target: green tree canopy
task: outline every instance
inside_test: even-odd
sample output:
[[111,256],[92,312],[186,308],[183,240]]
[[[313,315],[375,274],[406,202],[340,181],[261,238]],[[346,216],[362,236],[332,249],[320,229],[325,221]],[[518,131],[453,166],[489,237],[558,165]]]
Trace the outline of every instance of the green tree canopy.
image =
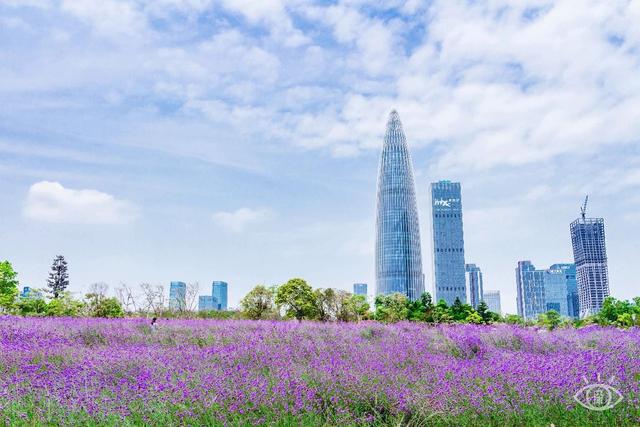
[[120,302],[114,297],[106,297],[102,294],[98,293],[90,293],[85,296],[87,303],[87,314],[93,317],[114,318],[119,318],[124,317],[124,311]]
[[305,319],[314,319],[317,315],[316,297],[312,288],[305,280],[299,278],[295,278],[290,280],[286,283],[278,287],[275,301],[278,306],[285,311],[286,317],[300,320]]
[[47,313],[47,304],[44,299],[40,298],[21,298],[16,301],[15,306],[16,312],[21,315],[27,316],[28,315],[41,315]]
[[337,320],[342,321],[358,321],[368,317],[370,306],[365,295],[357,295],[346,293],[344,293],[341,302],[340,308],[337,314]]
[[73,299],[69,292],[63,292],[58,295],[58,298],[51,300],[47,305],[46,315],[51,316],[64,316],[73,317],[80,316],[83,312],[85,305],[83,302]]
[[453,305],[449,308],[450,314],[454,321],[460,322],[464,322],[470,314],[474,311],[472,307],[468,304],[463,304],[457,296]]
[[557,326],[561,324],[562,320],[561,316],[556,310],[550,310],[545,313],[538,316],[538,323],[541,325],[546,327],[551,330],[555,329]]
[[409,320],[420,321],[433,322],[433,310],[434,308],[431,295],[427,292],[424,292],[418,300],[409,303],[409,314],[408,316]]
[[15,272],[10,262],[5,260],[5,261],[0,262],[0,308],[4,310],[9,310],[13,305],[18,294],[18,287],[17,272]]
[[271,318],[275,316],[275,310],[274,299],[275,289],[267,287],[263,285],[256,285],[240,302],[241,310],[243,317],[254,320]]
[[408,298],[404,294],[398,293],[394,293],[389,295],[380,295],[376,296],[375,303],[376,310],[375,315],[376,320],[390,323],[408,319],[410,302]]
[[500,320],[500,314],[490,311],[485,301],[481,301],[478,306],[477,311],[479,315],[482,319],[482,322],[486,324],[498,321]]
[[613,297],[607,297],[604,301],[601,309],[595,316],[595,322],[602,325],[616,325],[626,327],[637,325],[640,325],[640,297],[637,297],[631,302],[624,300],[618,300]]

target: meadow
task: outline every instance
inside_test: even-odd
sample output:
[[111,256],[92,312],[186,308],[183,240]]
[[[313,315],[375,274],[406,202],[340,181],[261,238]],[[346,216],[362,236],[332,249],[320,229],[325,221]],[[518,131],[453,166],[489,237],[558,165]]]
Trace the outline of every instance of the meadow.
[[[433,426],[631,426],[640,424],[640,330],[593,326],[553,330],[512,325],[430,325],[405,321],[388,325],[375,322],[333,323],[286,321],[200,320],[161,320],[153,329],[147,319],[35,318],[0,316],[0,425],[13,426],[54,425],[77,425],[228,426],[243,425],[322,426],[326,425]],[[585,409],[573,398],[584,386],[588,383],[607,382],[619,392],[622,400],[613,408],[600,411]]]

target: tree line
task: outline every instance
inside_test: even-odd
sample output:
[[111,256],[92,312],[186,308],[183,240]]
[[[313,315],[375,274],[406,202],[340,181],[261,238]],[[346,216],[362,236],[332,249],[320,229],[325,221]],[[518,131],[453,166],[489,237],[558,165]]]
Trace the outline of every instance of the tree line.
[[258,285],[242,298],[238,310],[218,311],[197,311],[198,282],[188,284],[184,300],[176,308],[168,309],[165,286],[144,283],[139,286],[140,293],[124,283],[115,288],[115,297],[107,297],[109,287],[104,283],[94,283],[82,299],[74,298],[67,290],[69,283],[68,265],[63,256],[56,256],[53,261],[45,289],[41,291],[34,289],[31,296],[19,297],[17,274],[9,261],[0,262],[0,311],[20,315],[113,317],[136,316],[149,316],[169,318],[199,318],[272,320],[287,319],[348,322],[371,320],[390,323],[407,320],[434,324],[452,323],[488,324],[497,322],[524,325],[538,325],[552,329],[571,326],[580,327],[589,324],[609,325],[620,327],[640,326],[640,296],[630,301],[618,300],[612,297],[605,299],[602,310],[596,315],[577,320],[562,317],[555,311],[551,310],[541,315],[535,320],[526,321],[517,315],[509,314],[502,316],[489,310],[485,302],[481,301],[477,309],[456,299],[450,306],[443,299],[435,303],[429,293],[424,293],[414,302],[401,293],[375,296],[373,308],[364,296],[333,288],[313,289],[304,279],[294,278],[281,285],[273,286]]
[[270,319],[283,318],[288,319],[330,321],[346,321],[375,320],[390,323],[407,320],[424,322],[433,324],[448,323],[486,324],[503,323],[530,326],[538,325],[550,329],[561,327],[580,327],[592,324],[606,326],[627,327],[640,326],[640,296],[631,301],[619,300],[613,297],[606,298],[601,309],[597,314],[581,319],[574,319],[563,317],[554,309],[541,314],[534,320],[525,320],[520,316],[512,314],[501,315],[490,311],[486,303],[482,300],[476,309],[457,298],[450,306],[443,299],[435,303],[428,292],[423,293],[417,300],[412,301],[403,294],[377,295],[374,300],[374,306],[370,307],[365,297],[334,289],[313,289],[303,279],[295,278],[282,285],[268,288],[259,284],[241,300],[239,317],[251,319]]

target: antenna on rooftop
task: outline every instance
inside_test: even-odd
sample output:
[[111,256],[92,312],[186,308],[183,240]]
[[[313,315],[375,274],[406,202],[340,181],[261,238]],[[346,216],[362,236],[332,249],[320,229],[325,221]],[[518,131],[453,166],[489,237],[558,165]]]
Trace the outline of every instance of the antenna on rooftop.
[[584,202],[581,207],[581,216],[584,222],[586,215],[586,211],[588,200],[588,195],[586,195]]

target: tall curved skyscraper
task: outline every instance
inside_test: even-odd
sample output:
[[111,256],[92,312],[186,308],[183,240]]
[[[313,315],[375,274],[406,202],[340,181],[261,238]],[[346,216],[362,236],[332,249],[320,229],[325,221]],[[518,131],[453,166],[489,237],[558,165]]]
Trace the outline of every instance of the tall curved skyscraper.
[[402,126],[397,112],[394,110],[390,113],[385,134],[379,170],[377,191],[376,242],[376,295],[399,292],[406,295],[412,300],[418,299],[424,291],[424,278],[422,267],[420,236],[412,163]]

